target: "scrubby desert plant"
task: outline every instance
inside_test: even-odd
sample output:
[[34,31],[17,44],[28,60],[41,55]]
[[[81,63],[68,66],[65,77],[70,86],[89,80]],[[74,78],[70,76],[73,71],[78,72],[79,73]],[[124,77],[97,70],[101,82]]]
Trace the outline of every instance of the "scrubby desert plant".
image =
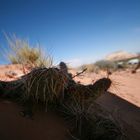
[[96,62],[95,63],[95,67],[96,65],[99,69],[104,70],[109,70],[107,69],[115,70],[116,68],[117,67],[115,62],[105,60],[101,60]]
[[58,68],[48,68],[50,69],[44,68],[39,68],[32,71],[32,72],[28,74],[24,80],[25,92],[22,97],[22,100],[25,102],[29,100],[35,104],[41,103],[45,106],[47,107],[49,103],[55,104],[58,101],[62,101],[64,97],[64,89],[66,88],[67,84],[67,78],[65,74],[57,69]]
[[6,38],[8,43],[9,49],[8,54],[7,54],[9,59],[11,63],[16,64],[22,64],[29,67],[29,68],[40,67],[50,67],[52,65],[53,61],[52,57],[48,54],[46,56],[43,52],[43,51],[39,45],[31,46],[27,40],[20,39],[14,36],[11,37],[6,35]]
[[85,71],[89,73],[93,72],[98,73],[98,69],[99,71],[98,67],[91,63],[92,64],[85,64],[81,66],[80,65],[80,70],[88,69]]
[[69,133],[70,135],[73,139],[82,140],[105,140],[121,140],[123,136],[123,131],[119,123],[105,111],[102,110],[99,105],[94,103],[94,102],[82,104],[75,98],[70,102],[72,103],[67,103],[63,104],[63,108],[62,110],[64,114],[66,120],[72,125]]
[[92,85],[88,85],[86,86],[79,84],[74,84],[70,86],[67,90],[67,94],[70,96],[66,99],[66,101],[62,103],[61,110],[62,111],[65,118],[71,125],[69,134],[73,139],[82,140],[94,140],[92,139],[98,140],[102,139],[103,140],[107,140],[105,139],[112,140],[119,140],[123,137],[122,130],[118,122],[116,124],[116,121],[112,118],[110,118],[109,114],[105,113],[103,113],[107,111],[103,111],[98,104],[95,103],[95,100],[107,91],[108,89],[111,85],[111,80],[107,78],[104,78],[97,81]]
[[85,120],[86,122],[88,118],[87,109],[84,107],[86,107],[84,103],[84,101],[82,104],[76,96],[72,96],[70,100],[70,101],[63,103],[61,107],[61,113],[63,113],[65,120],[67,120],[70,125],[72,125],[71,128],[70,132],[71,131],[72,133],[76,133],[76,137],[77,137],[81,138],[82,132],[82,126],[84,122],[85,124]]

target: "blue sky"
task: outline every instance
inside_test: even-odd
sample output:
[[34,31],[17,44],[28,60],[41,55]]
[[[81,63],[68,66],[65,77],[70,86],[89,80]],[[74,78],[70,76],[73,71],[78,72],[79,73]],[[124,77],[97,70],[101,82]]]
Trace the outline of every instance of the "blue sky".
[[[6,41],[3,34],[3,31],[9,34],[16,34],[17,37],[25,39],[28,39],[31,44],[35,44],[39,42],[41,46],[53,56],[56,64],[60,61],[65,61],[72,65],[77,65],[81,63],[89,63],[104,58],[108,54],[112,52],[122,50],[135,53],[136,52],[140,52],[140,0],[0,0],[0,46],[7,47]],[[7,63],[1,57],[0,59],[0,63]]]

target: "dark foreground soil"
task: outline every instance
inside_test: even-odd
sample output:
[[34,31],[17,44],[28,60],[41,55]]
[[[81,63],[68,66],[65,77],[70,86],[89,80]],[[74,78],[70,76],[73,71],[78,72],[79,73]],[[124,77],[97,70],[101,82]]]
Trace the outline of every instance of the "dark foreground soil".
[[107,93],[105,94],[99,98],[96,102],[102,106],[102,108],[103,108],[109,112],[118,122],[122,127],[124,130],[126,137],[127,135],[126,140],[140,140],[140,108],[124,99],[119,96],[116,95],[112,93]]
[[40,112],[34,115],[33,120],[29,119],[30,118],[25,118],[19,115],[19,113],[21,110],[21,108],[14,103],[4,100],[6,101],[2,100],[0,102],[0,140],[67,140],[67,128],[63,120],[59,117],[51,113],[42,113]]

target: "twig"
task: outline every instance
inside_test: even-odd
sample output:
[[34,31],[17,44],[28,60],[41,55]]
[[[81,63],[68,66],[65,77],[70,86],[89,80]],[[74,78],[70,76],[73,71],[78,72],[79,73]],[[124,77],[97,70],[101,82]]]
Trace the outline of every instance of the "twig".
[[75,78],[75,77],[80,75],[86,71],[87,69],[86,67],[84,70],[78,73],[71,78]]

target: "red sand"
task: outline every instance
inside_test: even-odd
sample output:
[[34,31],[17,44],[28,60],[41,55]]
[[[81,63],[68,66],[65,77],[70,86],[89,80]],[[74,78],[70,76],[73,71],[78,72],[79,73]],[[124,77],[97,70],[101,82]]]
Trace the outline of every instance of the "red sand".
[[20,109],[17,105],[11,102],[7,101],[0,101],[0,140],[66,140],[67,128],[65,124],[61,118],[57,117],[56,116],[49,113],[38,113],[34,115],[34,120],[33,120],[26,118],[23,117],[19,115]]
[[[112,87],[110,89],[110,93],[105,94],[98,99],[97,102],[98,103],[104,108],[113,114],[113,116],[118,117],[121,123],[125,129],[126,130],[126,134],[129,136],[130,140],[139,140],[140,138],[140,72],[139,72],[135,74],[131,74],[130,71],[124,71],[120,72],[116,72],[114,73],[109,77],[112,79],[113,83]],[[66,140],[66,134],[67,128],[64,123],[60,118],[52,117],[52,115],[46,113],[42,114],[36,114],[34,120],[29,120],[20,116],[19,115],[20,108],[16,105],[15,104],[10,102],[0,101],[0,140],[12,140],[10,139],[18,140],[33,139],[38,140],[42,139],[51,140]],[[16,78],[23,74],[22,70],[23,70],[21,66],[15,65],[11,65],[7,66],[0,66],[0,79],[3,80],[12,80],[15,78],[9,78],[5,76],[5,72],[10,70],[14,70],[18,74]],[[92,83],[94,81],[102,77],[106,77],[106,74],[102,72],[103,73],[97,74],[93,73],[89,74],[83,74],[83,76],[77,77],[74,79],[77,81],[81,81],[81,83],[86,84]],[[74,70],[73,73],[75,73]]]

